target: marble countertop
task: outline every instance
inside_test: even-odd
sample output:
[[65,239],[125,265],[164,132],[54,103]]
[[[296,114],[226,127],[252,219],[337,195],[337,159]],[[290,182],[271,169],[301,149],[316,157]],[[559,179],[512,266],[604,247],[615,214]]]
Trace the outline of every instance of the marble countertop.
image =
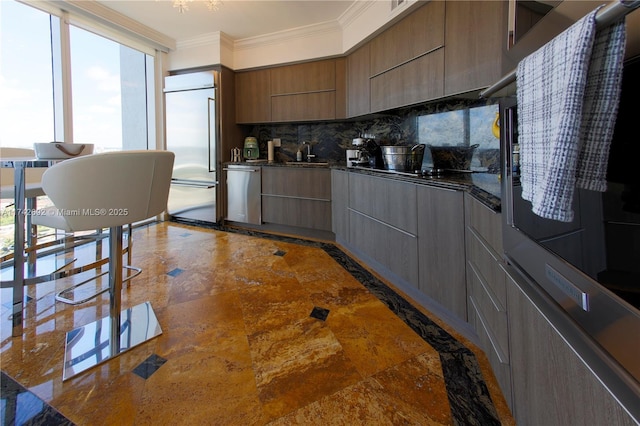
[[344,164],[328,162],[317,162],[313,163],[303,162],[269,162],[265,160],[252,162],[225,163],[225,165],[232,164],[251,165],[265,167],[327,168],[343,170],[355,173],[359,173],[416,183],[466,191],[493,210],[499,212],[501,211],[501,183],[499,174],[480,172],[466,172],[454,173],[437,176],[422,176],[410,173],[402,173],[380,169],[360,167],[348,167]]

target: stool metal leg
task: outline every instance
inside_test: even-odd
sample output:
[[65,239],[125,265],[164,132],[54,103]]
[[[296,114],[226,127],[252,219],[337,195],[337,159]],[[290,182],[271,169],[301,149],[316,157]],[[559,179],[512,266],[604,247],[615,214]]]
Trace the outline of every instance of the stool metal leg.
[[122,226],[110,227],[109,248],[110,257],[109,270],[110,312],[109,316],[73,330],[66,334],[65,345],[65,353],[63,369],[63,380],[66,380],[84,371],[119,355],[124,352],[161,334],[162,331],[150,303],[146,302],[125,310],[121,310],[122,284]]

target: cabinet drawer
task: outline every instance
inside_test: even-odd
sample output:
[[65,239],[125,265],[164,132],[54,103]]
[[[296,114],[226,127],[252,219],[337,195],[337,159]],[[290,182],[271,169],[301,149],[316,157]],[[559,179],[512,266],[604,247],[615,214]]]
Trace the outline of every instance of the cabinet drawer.
[[277,195],[304,198],[325,200],[326,201],[331,199],[331,171],[328,169],[308,168],[290,167],[262,167],[262,194]]
[[503,254],[502,231],[502,225],[501,214],[490,209],[474,198],[470,194],[465,194],[465,208],[466,216],[465,220],[468,227],[472,228],[482,239],[486,241],[493,251],[499,256]]
[[[497,302],[488,285],[473,267],[470,267],[468,276],[470,292],[470,300],[480,319],[483,327],[491,340],[491,344],[498,355],[502,363],[508,363],[509,357],[507,312],[504,305]],[[502,278],[503,285],[505,280],[504,273],[501,278]]]
[[331,201],[309,200],[276,196],[262,195],[262,216],[263,222],[318,230],[331,231]]
[[417,235],[417,204],[416,185],[384,178],[374,177],[355,173],[350,176],[349,183],[349,204],[350,208],[387,224],[414,235]]
[[489,291],[496,302],[503,310],[506,305],[506,287],[504,277],[504,273],[500,267],[500,260],[490,248],[486,246],[484,241],[480,239],[473,229],[468,229],[466,237],[467,255],[467,263],[480,277],[486,285]]
[[418,244],[416,236],[387,225],[366,215],[350,210],[349,215],[349,242],[357,249],[381,264],[416,288],[418,287]]
[[509,407],[513,407],[511,378],[511,366],[509,362],[506,362],[502,355],[497,352],[491,340],[490,333],[482,322],[480,315],[472,299],[470,299],[469,320],[472,325],[474,325],[480,341],[481,346],[487,357],[500,387]]

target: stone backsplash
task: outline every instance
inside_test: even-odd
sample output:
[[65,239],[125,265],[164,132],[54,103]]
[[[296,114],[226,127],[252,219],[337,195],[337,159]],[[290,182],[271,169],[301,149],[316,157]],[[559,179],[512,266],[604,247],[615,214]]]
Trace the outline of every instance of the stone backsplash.
[[[295,161],[296,153],[304,141],[311,142],[313,153],[319,161],[327,161],[341,164],[345,164],[345,150],[352,148],[352,140],[364,134],[374,134],[379,145],[412,145],[419,143],[438,145],[467,145],[479,144],[472,161],[472,168],[498,173],[499,169],[499,141],[493,134],[491,129],[498,110],[497,104],[492,104],[485,101],[455,100],[400,109],[359,119],[325,122],[270,124],[250,126],[243,126],[244,135],[257,137],[260,148],[260,158],[267,158],[267,142],[275,138],[281,138],[281,146],[275,149],[275,162]],[[432,166],[429,150],[425,149],[423,168]],[[242,141],[237,145],[242,147]]]

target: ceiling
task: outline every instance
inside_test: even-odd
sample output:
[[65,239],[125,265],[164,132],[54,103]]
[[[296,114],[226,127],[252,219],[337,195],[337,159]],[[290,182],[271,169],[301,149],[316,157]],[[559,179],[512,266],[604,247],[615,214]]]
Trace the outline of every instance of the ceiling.
[[320,23],[336,21],[351,5],[360,0],[287,0],[283,1],[257,0],[224,0],[217,11],[209,11],[205,1],[197,0],[188,3],[188,9],[183,13],[173,6],[172,0],[99,0],[102,5],[139,22],[173,39],[177,42],[189,40],[204,35],[221,31],[235,40],[250,38]]

